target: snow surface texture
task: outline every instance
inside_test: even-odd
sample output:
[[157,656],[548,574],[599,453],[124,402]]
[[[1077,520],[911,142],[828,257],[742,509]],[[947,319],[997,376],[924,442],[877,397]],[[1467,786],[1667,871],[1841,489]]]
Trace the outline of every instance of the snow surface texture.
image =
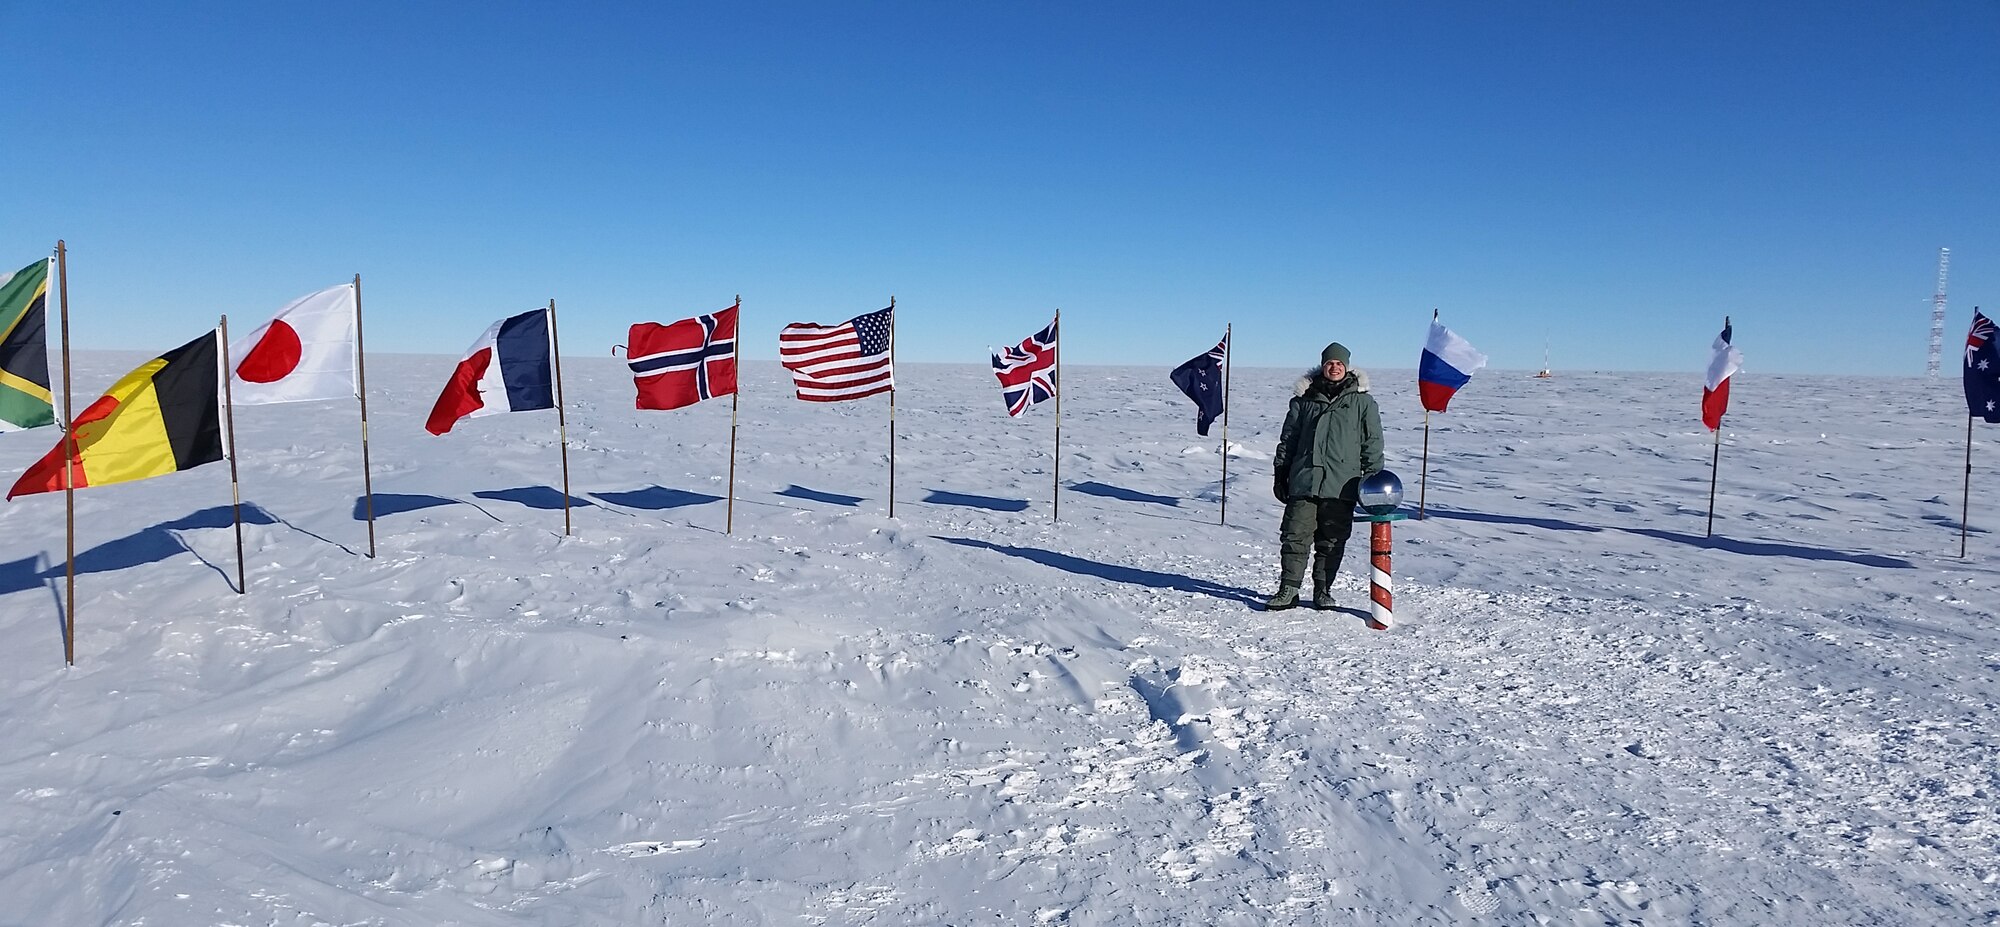
[[[1365,526],[1348,552],[1336,612],[1255,610],[1277,572],[1268,457],[1296,370],[1237,371],[1229,526],[1216,525],[1220,441],[1193,435],[1193,410],[1158,369],[1067,369],[1061,524],[1050,523],[1052,407],[1010,422],[984,368],[904,365],[895,520],[887,517],[888,404],[795,402],[776,364],[746,364],[734,535],[723,534],[729,403],[664,413],[634,411],[623,365],[607,358],[566,361],[575,535],[563,538],[554,412],[474,419],[443,439],[420,429],[450,359],[383,355],[369,366],[380,557],[367,560],[355,407],[337,402],[238,410],[250,594],[237,596],[226,465],[78,493],[78,666],[61,663],[62,507],[59,493],[0,505],[0,686],[0,925],[864,924],[1972,924],[2000,922],[2000,752],[1995,733],[1999,576],[1988,532],[1956,558],[1964,418],[1952,382],[1740,375],[1723,442],[1716,541],[1703,540],[1711,436],[1698,425],[1699,375],[1525,375],[1483,370],[1433,424],[1430,519],[1397,525],[1397,628],[1365,631]],[[1409,372],[1376,370],[1391,463],[1416,501],[1422,418]],[[90,354],[77,380],[81,404],[138,358]],[[8,479],[56,439],[47,430],[0,441]],[[1972,521],[2000,519],[1987,477]],[[2000,464],[1982,443],[1982,478]]]

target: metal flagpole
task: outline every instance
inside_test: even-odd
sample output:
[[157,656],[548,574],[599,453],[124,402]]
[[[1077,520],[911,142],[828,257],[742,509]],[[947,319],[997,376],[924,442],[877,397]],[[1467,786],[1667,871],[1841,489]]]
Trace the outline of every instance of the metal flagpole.
[[1222,449],[1222,476],[1220,493],[1221,507],[1219,523],[1226,525],[1229,448],[1228,435],[1231,364],[1233,357],[1233,323],[1226,324],[1224,346],[1224,364],[1225,368]]
[[559,420],[559,444],[561,452],[563,483],[562,489],[566,536],[571,534],[570,478],[567,457],[566,417],[564,406],[555,300],[550,299],[548,309],[548,317],[557,408]]
[[1420,473],[1420,498],[1417,516],[1420,520],[1424,517],[1425,503],[1427,492],[1428,441],[1430,434],[1430,410],[1426,409],[1424,417],[1424,434]]
[[[1430,419],[1431,411],[1426,407],[1424,418],[1424,432],[1423,447],[1420,468],[1420,494],[1417,518],[1421,520],[1424,516],[1427,491],[1428,442],[1430,434]],[[1433,308],[1433,325],[1437,323],[1439,316],[1439,309]]]
[[236,547],[238,558],[238,594],[247,594],[244,559],[239,478],[233,419],[233,403],[231,383],[233,377],[229,354],[229,342],[226,313],[220,319],[218,330],[220,340],[219,347],[222,361],[220,370],[223,388],[223,406],[227,431],[228,446],[227,451],[230,464],[232,491],[232,506]]
[[1966,445],[1966,460],[1961,515],[1961,560],[1966,556],[1967,536],[1967,520],[1969,516],[1969,491],[1972,460],[1973,417],[1968,413],[1968,421]]
[[1707,536],[1712,538],[1713,530],[1714,503],[1716,490],[1717,470],[1719,466],[1719,444],[1721,420],[1719,418],[1715,432],[1715,442],[1712,460],[1711,487],[1709,501],[1707,523]]
[[358,379],[358,394],[360,409],[364,479],[364,500],[369,543],[369,558],[376,557],[376,545],[370,462],[366,380],[365,375],[365,343],[363,339],[361,297],[361,276],[357,273],[354,278],[354,305],[356,329],[356,368]]
[[74,431],[74,415],[71,392],[71,366],[66,274],[66,243],[60,239],[56,245],[61,321],[63,382],[63,420],[65,453],[64,466],[64,485],[66,504],[66,549],[67,619],[64,645],[66,665],[74,665],[74,644],[76,631],[74,466],[77,453]]
[[896,389],[893,382],[895,370],[896,318],[895,307],[897,298],[892,294],[890,302],[890,363],[892,383],[890,390],[889,409],[889,489],[888,516],[894,518],[896,459],[896,442],[895,409]]
[[1061,406],[1062,382],[1060,352],[1060,308],[1055,313],[1054,325],[1056,337],[1055,352],[1055,376],[1053,384],[1055,388],[1055,452],[1053,465],[1054,483],[1052,494],[1052,521],[1059,520],[1061,440]]
[[741,386],[740,373],[740,344],[742,333],[740,310],[741,302],[740,293],[736,298],[737,319],[736,338],[732,346],[732,365],[736,371],[737,379],[736,386],[732,393],[731,434],[728,486],[728,500],[726,508],[726,534],[733,533],[733,510],[738,428],[738,410]]

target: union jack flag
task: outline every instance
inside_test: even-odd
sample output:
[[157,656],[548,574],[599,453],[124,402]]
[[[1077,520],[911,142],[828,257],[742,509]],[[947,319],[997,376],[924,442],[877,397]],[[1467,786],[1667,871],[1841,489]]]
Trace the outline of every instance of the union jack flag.
[[2000,342],[1996,342],[1996,325],[1976,309],[1968,336],[1963,379],[1969,414],[1991,423],[2000,423]]
[[739,307],[732,307],[718,312],[665,325],[649,322],[632,324],[628,337],[628,364],[636,380],[638,409],[661,410],[675,409],[718,396],[737,393],[737,354],[736,343]]
[[1055,397],[1057,390],[1058,317],[1055,321],[1017,346],[994,350],[991,357],[994,370],[1003,390],[1003,400],[1011,417],[1020,417],[1029,407]]

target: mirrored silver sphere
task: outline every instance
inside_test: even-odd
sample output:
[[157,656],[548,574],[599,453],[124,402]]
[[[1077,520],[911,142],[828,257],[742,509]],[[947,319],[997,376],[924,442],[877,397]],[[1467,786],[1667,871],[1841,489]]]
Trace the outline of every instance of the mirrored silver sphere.
[[1400,504],[1403,498],[1403,489],[1400,479],[1391,471],[1381,470],[1363,479],[1359,487],[1358,505],[1372,515],[1385,515],[1394,511]]

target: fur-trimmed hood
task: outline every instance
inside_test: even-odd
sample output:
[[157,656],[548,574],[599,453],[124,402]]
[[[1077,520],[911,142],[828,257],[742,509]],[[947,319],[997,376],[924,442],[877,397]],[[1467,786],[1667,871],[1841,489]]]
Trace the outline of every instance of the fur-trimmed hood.
[[[1309,370],[1295,382],[1294,397],[1303,397],[1316,381],[1323,379],[1319,368],[1314,368]],[[1355,387],[1357,392],[1367,393],[1370,389],[1370,380],[1365,371],[1357,368],[1350,368],[1349,373],[1356,381]]]

